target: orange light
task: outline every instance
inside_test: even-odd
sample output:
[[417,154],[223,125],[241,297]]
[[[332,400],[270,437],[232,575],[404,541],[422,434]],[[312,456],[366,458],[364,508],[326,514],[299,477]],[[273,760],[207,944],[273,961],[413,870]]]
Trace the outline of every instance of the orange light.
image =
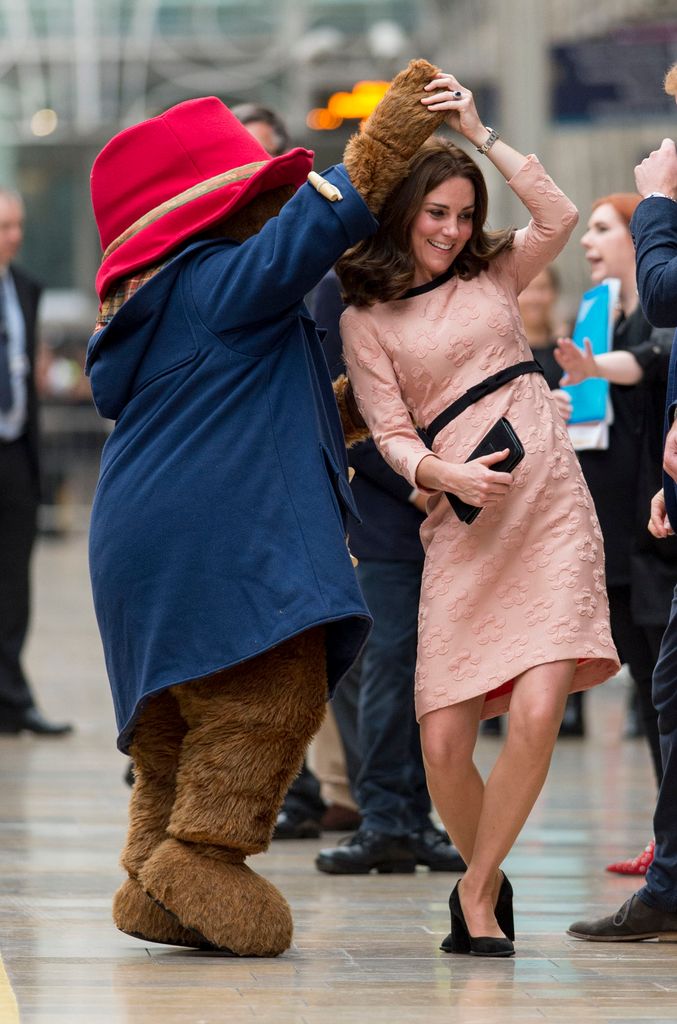
[[388,89],[390,82],[370,81],[365,80],[356,83],[351,92],[339,92],[332,95],[328,100],[327,107],[331,113],[342,118],[360,120],[369,116]]
[[326,108],[315,108],[308,113],[306,120],[307,126],[314,130],[333,130],[339,127],[345,119],[364,121],[376,107],[389,88],[390,83],[385,81],[377,81],[363,80],[356,83],[351,92],[339,92],[334,94],[329,98]]
[[306,118],[306,125],[313,130],[333,130],[339,127],[342,123],[342,118],[337,116],[325,108],[314,108],[308,114]]

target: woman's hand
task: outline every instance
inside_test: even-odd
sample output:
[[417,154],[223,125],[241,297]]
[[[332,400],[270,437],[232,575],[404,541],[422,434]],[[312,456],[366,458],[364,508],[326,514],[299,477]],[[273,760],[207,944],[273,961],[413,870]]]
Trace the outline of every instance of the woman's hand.
[[583,351],[569,338],[560,338],[557,343],[557,347],[554,352],[554,357],[561,368],[565,371],[565,376],[560,383],[568,385],[575,385],[591,377],[600,376],[589,338],[584,339],[585,350]]
[[453,75],[442,73],[423,88],[432,95],[424,97],[421,102],[432,111],[449,111],[445,119],[447,125],[465,137],[475,146],[480,146],[486,141],[487,131],[476,109],[472,93],[461,85]]
[[657,539],[663,539],[674,534],[667,515],[663,488],[652,498],[650,518],[648,525],[649,532]]
[[514,481],[511,474],[493,470],[491,467],[509,456],[509,448],[462,464],[455,464],[446,462],[434,455],[424,457],[419,464],[416,473],[416,483],[427,490],[447,491],[453,493],[467,503],[479,507],[499,501],[508,493]]

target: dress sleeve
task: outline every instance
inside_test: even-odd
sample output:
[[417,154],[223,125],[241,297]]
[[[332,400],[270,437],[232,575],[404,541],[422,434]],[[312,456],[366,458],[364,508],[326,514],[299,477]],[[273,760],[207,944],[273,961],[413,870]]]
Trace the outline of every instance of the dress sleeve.
[[411,485],[426,493],[436,493],[422,488],[416,483],[416,470],[420,461],[430,452],[417,433],[402,395],[391,360],[379,342],[367,317],[351,307],[342,315],[340,326],[345,362],[358,406],[370,430],[375,443],[384,458],[396,472],[405,477]]
[[537,158],[530,154],[522,166],[508,182],[510,187],[529,210],[531,217],[529,224],[516,232],[512,249],[501,258],[514,280],[518,293],[548,264],[555,259],[565,246],[578,220],[578,210],[547,174]]

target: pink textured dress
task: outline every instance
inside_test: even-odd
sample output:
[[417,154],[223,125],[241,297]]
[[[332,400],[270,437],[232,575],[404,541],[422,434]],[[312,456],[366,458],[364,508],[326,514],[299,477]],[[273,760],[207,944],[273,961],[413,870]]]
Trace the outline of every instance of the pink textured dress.
[[[508,710],[514,679],[531,667],[568,658],[578,661],[571,692],[596,686],[619,670],[619,662],[610,632],[602,539],[594,507],[565,427],[542,375],[520,376],[465,410],[436,436],[432,450],[447,461],[463,462],[498,417],[507,416],[521,440],[527,455],[514,472],[514,486],[503,501],[483,511],[471,526],[458,521],[443,493],[432,495],[421,535],[426,554],[419,617],[419,647],[415,689],[417,716],[485,693],[483,718]],[[576,210],[532,155],[508,183],[532,213],[529,225],[516,233],[514,244],[471,281],[443,277],[414,291],[410,297],[373,306],[347,309],[341,320],[345,359],[358,403],[384,458],[414,486],[417,463],[429,453],[411,422],[425,426],[470,387],[508,365],[533,358],[519,316],[517,296],[527,283],[561,251],[577,221]]]

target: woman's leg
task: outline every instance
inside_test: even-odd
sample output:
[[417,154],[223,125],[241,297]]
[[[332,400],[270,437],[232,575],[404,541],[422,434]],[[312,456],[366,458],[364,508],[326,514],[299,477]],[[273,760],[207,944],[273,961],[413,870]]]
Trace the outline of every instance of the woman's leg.
[[537,666],[527,671],[516,680],[511,700],[507,739],[486,784],[471,863],[461,884],[462,902],[470,935],[501,936],[494,913],[497,870],[515,842],[544,784],[575,668],[575,661],[568,660]]
[[461,885],[464,912],[471,936],[498,936],[502,934],[496,922],[494,910],[500,880],[499,867],[515,841],[544,783],[576,664],[572,660],[533,667],[516,680],[511,700],[508,737],[485,786],[472,760],[483,696],[429,713],[421,719],[421,735],[428,782],[434,803],[452,839],[466,861],[468,869]]
[[423,716],[420,723],[421,744],[428,787],[433,803],[450,837],[467,864],[471,862],[484,794],[484,783],[473,761],[473,756],[484,698],[484,694],[476,698],[430,712]]

